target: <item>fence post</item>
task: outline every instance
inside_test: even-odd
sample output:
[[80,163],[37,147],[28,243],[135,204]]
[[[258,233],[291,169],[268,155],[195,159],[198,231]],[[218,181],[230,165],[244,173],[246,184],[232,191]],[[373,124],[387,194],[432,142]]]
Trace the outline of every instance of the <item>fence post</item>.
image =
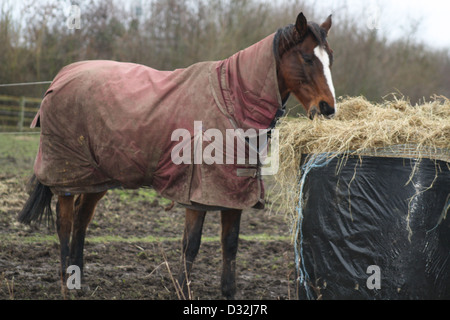
[[19,127],[19,131],[22,132],[23,130],[24,119],[25,105],[26,102],[25,97],[21,96],[20,99],[19,103],[20,107],[19,121],[18,125]]

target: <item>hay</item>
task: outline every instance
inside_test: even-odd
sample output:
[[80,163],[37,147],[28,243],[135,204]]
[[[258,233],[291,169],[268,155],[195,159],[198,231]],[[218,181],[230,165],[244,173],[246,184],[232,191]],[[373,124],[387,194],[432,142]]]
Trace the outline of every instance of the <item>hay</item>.
[[299,183],[301,179],[300,166],[302,155],[314,155],[326,153],[332,155],[373,155],[396,156],[398,149],[402,150],[401,155],[409,154],[411,158],[420,158],[425,157],[450,162],[450,99],[440,96],[434,98],[429,102],[413,106],[407,100],[398,98],[378,104],[371,103],[362,97],[339,99],[337,115],[332,119],[316,118],[312,121],[304,117],[292,119],[288,118],[283,119],[277,127],[280,134],[279,148],[280,160],[280,167],[278,173],[275,177],[276,185],[274,195],[284,205],[295,221],[298,217],[296,210],[299,199]]

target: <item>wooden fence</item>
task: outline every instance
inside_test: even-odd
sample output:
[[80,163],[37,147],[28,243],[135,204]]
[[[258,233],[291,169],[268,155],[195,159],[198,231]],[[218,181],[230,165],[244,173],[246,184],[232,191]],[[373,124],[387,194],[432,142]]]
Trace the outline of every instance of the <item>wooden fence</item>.
[[4,95],[0,95],[0,131],[5,132],[16,132],[33,131],[29,127],[39,108],[42,99],[38,98],[9,96]]

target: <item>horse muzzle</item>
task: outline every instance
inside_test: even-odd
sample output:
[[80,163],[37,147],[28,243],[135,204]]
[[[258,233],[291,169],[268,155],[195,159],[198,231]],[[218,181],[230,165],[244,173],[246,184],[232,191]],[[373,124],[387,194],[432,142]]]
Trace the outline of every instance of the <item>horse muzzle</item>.
[[317,115],[323,115],[324,117],[329,119],[333,117],[335,113],[335,108],[330,106],[327,102],[323,101],[321,101],[318,107],[316,106],[312,106],[309,111],[308,115],[311,120]]

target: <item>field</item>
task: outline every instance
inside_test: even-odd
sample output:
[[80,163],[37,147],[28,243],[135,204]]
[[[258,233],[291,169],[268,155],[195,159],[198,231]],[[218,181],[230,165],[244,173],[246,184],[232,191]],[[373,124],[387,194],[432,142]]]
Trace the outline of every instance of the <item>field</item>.
[[[151,189],[135,190],[113,190],[101,201],[88,231],[85,248],[85,277],[83,289],[70,291],[69,299],[178,299],[173,282],[180,266],[181,240],[184,222],[184,209],[177,205],[170,211],[165,211],[168,201],[160,197]],[[25,188],[27,180],[30,175],[39,139],[39,135],[0,135],[0,299],[62,299],[59,277],[59,245],[55,229],[45,227],[33,228],[19,224],[16,219],[17,214],[28,197]],[[291,244],[289,226],[283,214],[276,214],[266,211],[246,210],[242,217],[239,249],[237,259],[237,299],[248,300],[258,300],[295,299],[293,248]],[[202,243],[191,277],[191,288],[193,299],[220,299],[221,252],[220,241],[220,215],[216,212],[209,212],[205,221]]]

